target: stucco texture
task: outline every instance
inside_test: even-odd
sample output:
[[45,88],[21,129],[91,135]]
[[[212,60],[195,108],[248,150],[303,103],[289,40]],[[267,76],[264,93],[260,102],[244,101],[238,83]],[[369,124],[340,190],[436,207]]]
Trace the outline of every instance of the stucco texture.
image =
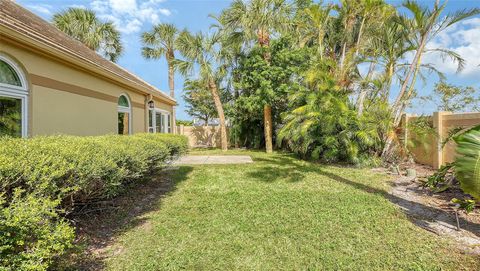
[[[147,125],[146,102],[149,95],[130,89],[126,89],[112,81],[88,71],[77,69],[74,65],[57,61],[28,49],[21,48],[3,41],[0,47],[0,52],[16,62],[23,69],[29,85],[29,93],[28,104],[29,112],[28,116],[29,120],[28,131],[29,136],[59,134],[82,135],[80,136],[111,134],[117,134],[117,99],[122,94],[127,94],[131,102],[132,114],[132,133],[147,132]],[[155,99],[155,106],[172,113],[172,106],[164,103],[160,99]],[[55,84],[46,79],[56,80]]]

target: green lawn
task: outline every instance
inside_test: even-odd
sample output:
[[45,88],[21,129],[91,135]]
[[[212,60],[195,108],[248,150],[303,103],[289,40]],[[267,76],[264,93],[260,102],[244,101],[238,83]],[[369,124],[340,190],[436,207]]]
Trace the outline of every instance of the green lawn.
[[[111,256],[107,262],[107,269],[113,270],[355,270],[478,270],[478,259],[464,255],[436,236],[413,225],[404,214],[386,198],[389,178],[366,169],[356,169],[322,165],[301,161],[284,154],[265,155],[259,152],[232,152],[252,155],[255,164],[235,165],[182,166],[174,175],[176,187],[169,195],[159,201],[156,209],[141,218],[146,222],[123,232],[111,250]],[[200,153],[217,153],[217,151],[205,151]]]

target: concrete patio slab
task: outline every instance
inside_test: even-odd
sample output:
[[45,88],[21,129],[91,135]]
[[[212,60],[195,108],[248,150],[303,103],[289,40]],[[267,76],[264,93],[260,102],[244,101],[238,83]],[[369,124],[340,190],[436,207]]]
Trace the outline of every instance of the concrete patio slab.
[[173,164],[180,165],[185,165],[190,164],[188,165],[205,164],[238,164],[253,163],[252,157],[245,155],[212,155],[204,156],[192,155],[188,155],[182,157]]

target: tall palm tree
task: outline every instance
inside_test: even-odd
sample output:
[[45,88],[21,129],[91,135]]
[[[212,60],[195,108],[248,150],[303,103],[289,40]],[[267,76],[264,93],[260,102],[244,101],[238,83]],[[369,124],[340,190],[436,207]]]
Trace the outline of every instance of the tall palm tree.
[[[426,51],[427,53],[426,44],[447,28],[460,21],[476,15],[480,13],[480,9],[476,8],[468,10],[463,10],[453,14],[449,14],[441,19],[441,15],[446,6],[447,0],[442,4],[437,0],[432,10],[427,7],[423,7],[413,1],[408,0],[402,5],[413,14],[412,19],[401,17],[400,24],[404,27],[410,30],[415,43],[417,44],[417,49],[413,60],[409,67],[402,84],[400,91],[393,106],[394,120],[394,125],[398,125],[400,118],[405,106],[403,106],[405,98],[411,96],[409,88],[413,90],[413,86],[421,63],[421,59]],[[436,51],[458,62],[458,70],[462,69],[464,65],[464,60],[457,54],[451,51],[444,49],[435,49],[429,51]]]
[[96,16],[95,12],[91,10],[80,8],[71,8],[56,14],[53,17],[53,24],[60,30],[75,39],[81,42],[91,49],[97,51],[105,57],[114,62],[116,62],[121,54],[122,54],[123,48],[121,41],[120,33],[111,21],[101,22]]
[[174,84],[174,74],[175,72],[174,65],[176,46],[176,41],[178,37],[179,32],[175,26],[171,24],[166,24],[162,23],[155,26],[153,28],[150,32],[144,32],[141,36],[141,40],[144,46],[142,48],[142,56],[147,59],[159,59],[165,56],[168,66],[168,76],[170,92],[170,95],[173,99],[175,95]]
[[[270,47],[270,39],[272,34],[286,31],[292,28],[293,22],[291,18],[293,14],[293,7],[287,0],[234,0],[230,7],[224,10],[217,19],[226,33],[231,36],[236,37],[240,36],[247,46],[253,42],[264,48]],[[273,131],[271,105],[267,100],[264,105],[264,128],[266,152],[271,153],[273,149],[272,138]],[[267,49],[264,54],[264,59],[270,63],[270,55]]]
[[307,8],[302,11],[300,11],[302,16],[298,16],[296,24],[297,35],[299,35],[300,48],[307,44],[315,44],[317,47],[318,58],[322,59],[324,55],[324,41],[326,34],[329,21],[331,17],[330,13],[333,8],[333,5],[324,6],[321,3],[317,4],[312,4]]
[[345,69],[346,64],[347,52],[350,48],[354,46],[354,35],[353,35],[355,27],[357,24],[358,16],[359,18],[360,7],[359,3],[355,1],[341,0],[339,4],[334,7],[338,13],[338,20],[342,27],[342,32],[340,37],[341,41],[341,50],[339,62],[339,67],[342,74]]
[[[456,12],[443,17],[441,15],[447,4],[447,0],[440,4],[440,0],[436,0],[433,9],[419,5],[416,1],[407,0],[403,5],[412,15],[411,18],[405,16],[401,17],[398,23],[408,30],[414,43],[416,44],[416,51],[412,62],[406,72],[402,85],[392,108],[393,122],[394,127],[398,126],[400,122],[402,114],[408,104],[414,89],[417,76],[422,63],[422,57],[427,50],[426,47],[427,43],[433,39],[444,30],[458,22],[473,16],[480,14],[480,8],[475,8]],[[464,67],[464,60],[455,52],[443,48],[430,50],[441,53],[444,58],[449,57],[458,63],[458,72]],[[382,154],[383,158],[389,156],[391,146],[393,142],[393,138],[389,137],[386,142]]]
[[371,83],[373,74],[378,63],[380,48],[373,46],[378,38],[379,33],[378,29],[382,29],[385,27],[385,23],[395,14],[395,10],[392,6],[388,5],[382,0],[366,0],[361,2],[359,14],[360,19],[356,41],[354,57],[354,61],[359,61],[360,52],[363,56],[363,58],[370,60],[370,66],[367,74],[364,80],[359,84],[360,90],[357,100],[356,106],[358,115],[362,115],[365,101],[368,91],[368,87]]
[[[175,76],[175,69],[174,65],[176,46],[176,42],[179,32],[175,26],[171,24],[158,24],[149,32],[142,33],[141,40],[144,46],[142,48],[142,56],[147,59],[158,59],[165,57],[168,67],[168,77],[170,93],[171,98],[175,98],[174,80]],[[176,122],[174,117],[172,123],[175,128],[176,126]],[[174,106],[172,115],[175,115],[175,108]]]
[[380,38],[374,40],[373,47],[379,48],[381,56],[379,59],[379,64],[384,67],[383,82],[381,93],[382,98],[387,102],[390,95],[390,91],[393,79],[398,70],[398,63],[405,55],[407,53],[415,50],[416,46],[409,41],[408,36],[408,31],[396,22],[397,21],[396,17],[393,17],[385,23],[384,27],[380,29]]
[[204,81],[210,92],[214,101],[217,113],[220,121],[221,147],[223,151],[227,151],[228,145],[225,118],[223,107],[219,94],[218,87],[219,89],[218,83],[225,73],[226,72],[225,68],[220,62],[221,56],[221,52],[218,47],[221,40],[221,35],[217,32],[212,35],[207,35],[200,33],[193,35],[187,31],[183,31],[179,35],[177,39],[176,45],[178,49],[182,54],[186,60],[176,60],[175,64],[180,72],[185,76],[189,76],[195,71],[195,67],[198,67],[198,73],[200,78]]

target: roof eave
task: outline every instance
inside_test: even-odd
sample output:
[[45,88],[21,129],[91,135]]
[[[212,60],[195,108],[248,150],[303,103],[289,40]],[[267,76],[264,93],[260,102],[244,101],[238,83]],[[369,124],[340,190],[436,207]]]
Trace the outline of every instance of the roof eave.
[[98,77],[107,78],[111,81],[119,85],[140,93],[154,96],[166,103],[173,106],[177,105],[176,100],[158,90],[154,91],[145,88],[119,75],[108,70],[89,60],[77,55],[73,52],[66,52],[55,45],[46,40],[41,42],[16,31],[5,25],[0,25],[0,36],[4,36],[2,39],[6,38],[11,39],[27,48],[34,49],[42,52],[49,57],[57,60],[61,60],[61,62],[66,62],[77,68],[90,72]]

